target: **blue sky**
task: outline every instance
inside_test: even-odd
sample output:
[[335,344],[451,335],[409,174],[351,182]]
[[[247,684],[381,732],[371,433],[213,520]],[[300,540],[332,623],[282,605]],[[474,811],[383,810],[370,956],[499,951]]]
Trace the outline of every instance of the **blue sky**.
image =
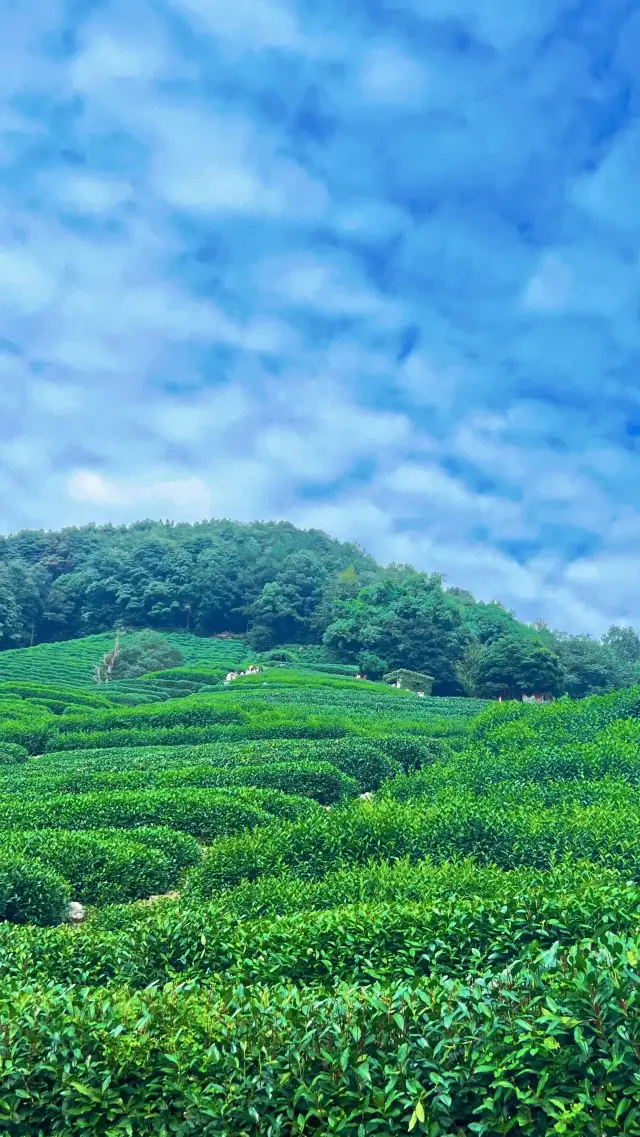
[[640,624],[638,573],[640,546],[640,8],[632,0],[323,0],[94,0],[8,0],[0,56],[0,530],[158,517],[284,518],[359,542],[384,561],[408,561],[556,627],[599,634],[614,620]]

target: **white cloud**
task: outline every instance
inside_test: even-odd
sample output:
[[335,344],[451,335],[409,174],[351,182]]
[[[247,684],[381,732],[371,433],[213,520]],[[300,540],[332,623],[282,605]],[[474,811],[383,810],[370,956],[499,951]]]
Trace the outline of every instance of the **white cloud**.
[[534,276],[529,281],[525,291],[523,301],[525,307],[533,311],[542,312],[555,312],[564,308],[568,302],[571,283],[571,275],[567,266],[561,258],[553,254],[546,254]]
[[14,473],[33,473],[48,464],[48,447],[46,438],[38,437],[25,433],[16,435],[8,441],[0,443],[0,466]]
[[626,233],[632,232],[637,234],[640,223],[637,206],[637,191],[640,175],[640,126],[635,123],[626,130],[614,136],[610,149],[598,167],[592,172],[579,176],[570,188],[570,194],[574,201],[597,221],[616,231]]
[[78,175],[62,179],[58,177],[49,181],[50,192],[56,194],[63,205],[67,205],[81,213],[98,215],[109,212],[131,199],[132,193],[131,186],[124,180],[104,178],[84,175]]
[[46,381],[36,380],[30,383],[29,393],[30,399],[35,408],[50,414],[60,416],[73,415],[79,411],[85,400],[83,391],[76,385]]
[[311,41],[302,32],[293,11],[284,4],[273,0],[234,0],[233,4],[225,0],[174,0],[175,9],[185,14],[193,23],[194,28],[200,32],[204,31],[242,51],[275,48],[298,51],[308,49]]
[[397,494],[418,498],[422,507],[428,501],[429,508],[447,512],[449,521],[454,513],[465,514],[479,521],[494,518],[503,528],[520,519],[521,508],[508,500],[472,492],[465,485],[434,465],[420,465],[413,463],[406,463],[393,470],[382,480],[381,489]]
[[359,80],[361,92],[366,99],[376,103],[398,106],[407,106],[418,100],[424,94],[426,83],[425,73],[418,61],[407,54],[398,45],[391,43],[382,43],[367,51],[361,65]]
[[70,498],[78,502],[114,506],[142,506],[152,503],[175,506],[183,515],[204,516],[210,513],[211,494],[207,485],[199,477],[162,481],[142,482],[106,479],[101,475],[88,470],[79,470],[68,479],[67,488]]
[[131,42],[121,35],[95,28],[90,33],[83,49],[73,62],[70,77],[74,87],[83,92],[92,93],[99,87],[130,82],[147,82],[155,78],[162,68],[163,58],[156,45],[141,41]]
[[263,430],[257,440],[257,451],[263,460],[267,459],[290,476],[320,482],[333,480],[344,475],[357,460],[365,458],[384,462],[399,447],[406,443],[410,434],[410,423],[404,416],[370,411],[347,401],[340,389],[329,382],[318,381],[302,384],[294,395],[282,400],[289,403],[284,423],[279,414],[277,421]]
[[174,208],[205,214],[219,213],[300,219],[318,217],[326,209],[327,197],[324,187],[307,173],[299,163],[281,153],[269,138],[257,130],[245,116],[208,113],[203,110],[185,109],[166,104],[149,108],[133,115],[155,140],[152,164],[152,184]]
[[461,422],[451,441],[451,448],[455,453],[477,465],[480,470],[499,476],[508,478],[520,486],[528,475],[533,475],[534,471],[528,457],[522,449],[502,437],[506,422],[503,416],[485,413],[473,413]]
[[54,298],[58,284],[55,278],[46,271],[34,253],[24,246],[0,247],[0,304],[13,311],[27,315],[35,314],[50,305]]
[[[637,319],[638,129],[633,91],[623,108],[618,92],[633,83],[633,35],[614,12],[586,36],[582,12],[573,12],[573,42],[551,32],[569,0],[506,5],[500,0],[387,0],[384,22],[376,5],[326,7],[285,0],[112,1],[70,15],[57,0],[33,5],[12,4],[2,29],[7,48],[0,78],[0,150],[4,175],[0,195],[0,504],[3,528],[131,520],[150,513],[192,520],[205,514],[303,519],[368,545],[380,556],[443,570],[451,580],[562,626],[598,630],[617,607],[640,621],[631,568],[639,552],[636,362],[640,344]],[[333,500],[311,506],[300,498],[309,481]],[[337,495],[328,485],[351,476],[360,488]],[[599,51],[612,62],[606,78],[599,68]],[[67,42],[80,50],[50,50]]]
[[227,387],[212,392],[205,397],[189,402],[174,400],[166,400],[149,408],[148,419],[151,426],[164,438],[172,442],[196,444],[202,437],[210,441],[213,437],[219,440],[229,428],[243,421],[251,411],[252,404],[245,391],[237,387]]
[[427,357],[418,351],[411,354],[403,363],[397,372],[397,382],[411,400],[418,405],[436,407],[446,411],[451,409],[460,378],[460,369],[452,367],[440,369],[431,364]]
[[277,303],[294,308],[309,308],[330,316],[375,319],[378,324],[393,325],[401,319],[401,313],[397,305],[366,284],[353,265],[346,260],[334,263],[304,254],[290,254],[275,258],[267,258],[257,265],[254,275],[255,282],[262,293]]

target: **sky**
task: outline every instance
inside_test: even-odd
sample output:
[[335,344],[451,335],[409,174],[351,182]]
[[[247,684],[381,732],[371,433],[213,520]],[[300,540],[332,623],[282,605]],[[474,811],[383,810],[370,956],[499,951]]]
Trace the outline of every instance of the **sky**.
[[640,624],[640,75],[640,9],[637,0],[189,0],[1,0],[0,97],[0,532],[154,518],[283,519],[361,544],[383,562],[408,562],[553,627],[599,635],[613,622]]

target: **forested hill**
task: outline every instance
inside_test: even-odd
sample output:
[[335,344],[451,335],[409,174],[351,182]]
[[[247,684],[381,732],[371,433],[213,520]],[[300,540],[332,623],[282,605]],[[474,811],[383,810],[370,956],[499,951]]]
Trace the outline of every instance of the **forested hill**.
[[355,544],[341,543],[316,530],[302,531],[285,522],[241,524],[223,520],[190,525],[144,521],[128,526],[89,526],[56,532],[28,531],[0,539],[0,649],[74,638],[115,628],[150,628],[209,636],[227,632],[244,635],[254,651],[266,651],[278,645],[324,643],[336,660],[355,663],[372,678],[401,667],[433,676],[435,694],[493,695],[501,689],[537,689],[577,697],[630,685],[640,679],[640,640],[632,628],[611,628],[602,641],[555,632],[542,624],[524,625],[497,602],[479,603],[469,592],[446,585],[442,577],[401,565],[381,566]]

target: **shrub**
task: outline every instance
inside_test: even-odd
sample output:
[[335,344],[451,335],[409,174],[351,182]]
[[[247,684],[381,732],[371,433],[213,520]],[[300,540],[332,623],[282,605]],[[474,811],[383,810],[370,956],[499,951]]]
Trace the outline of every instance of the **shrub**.
[[170,770],[159,776],[158,783],[166,785],[194,785],[214,787],[251,786],[258,788],[282,790],[285,794],[306,796],[322,804],[331,804],[356,795],[360,789],[357,780],[337,770],[335,766],[325,762],[282,762],[257,765],[243,764],[233,767],[221,768],[210,766],[181,770]]
[[14,743],[0,741],[0,765],[10,765],[19,764],[28,760],[29,754],[27,747]]
[[180,667],[184,661],[182,653],[171,640],[152,630],[145,630],[136,634],[122,638],[117,633],[114,647],[104,655],[102,662],[95,666],[95,679],[97,683],[106,683],[113,680],[134,678],[149,672]]
[[174,789],[165,788],[158,790],[129,791],[55,796],[43,801],[16,797],[0,801],[0,827],[6,829],[34,829],[47,828],[87,830],[110,827],[130,830],[139,827],[168,826],[207,841],[245,829],[270,824],[273,813],[298,817],[314,805],[307,799],[294,797],[275,791],[245,790]]
[[255,625],[249,632],[246,637],[246,641],[249,647],[255,652],[260,653],[268,651],[274,645],[274,636],[271,630],[267,627],[263,625]]
[[50,717],[42,718],[33,716],[23,721],[3,721],[0,725],[0,746],[6,749],[6,745],[17,745],[26,750],[31,755],[40,754],[47,749],[54,750],[60,745],[59,735],[56,726],[51,724]]
[[316,750],[315,756],[334,765],[340,770],[357,781],[361,792],[377,790],[383,782],[401,772],[402,766],[393,757],[386,754],[386,746],[381,745],[377,740],[363,740],[355,737],[346,739],[328,741]]
[[15,923],[33,923],[43,925],[51,925],[59,923],[67,917],[69,898],[69,887],[66,881],[52,868],[36,860],[2,856],[0,860],[0,919]]

